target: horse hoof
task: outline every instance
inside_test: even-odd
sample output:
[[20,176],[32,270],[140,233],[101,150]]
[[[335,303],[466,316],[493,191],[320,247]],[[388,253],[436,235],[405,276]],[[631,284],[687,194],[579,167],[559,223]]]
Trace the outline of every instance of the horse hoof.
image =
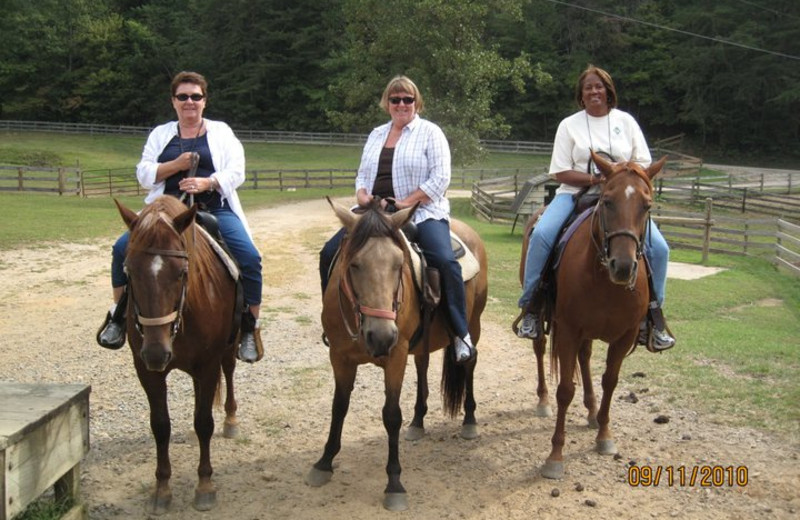
[[161,495],[154,493],[150,498],[148,506],[148,514],[155,516],[159,516],[168,512],[170,508],[172,498],[171,494],[165,495]]
[[239,434],[239,429],[238,425],[225,423],[223,427],[223,437],[230,439],[238,438]]
[[383,504],[384,508],[390,511],[404,511],[408,509],[408,501],[406,493],[385,493]]
[[409,426],[406,431],[405,436],[405,440],[410,441],[417,441],[423,438],[425,434],[424,427]]
[[548,417],[552,417],[553,414],[551,409],[548,405],[544,404],[537,404],[534,414],[537,417],[541,417],[545,418]]
[[587,421],[589,429],[599,429],[599,423],[596,417],[590,417],[587,417]]
[[461,431],[461,436],[463,439],[472,440],[478,438],[479,434],[478,429],[476,424],[463,424]]
[[305,480],[306,484],[312,487],[320,487],[326,484],[331,480],[333,473],[332,471],[323,471],[316,468],[312,468],[308,474]]
[[216,491],[204,492],[199,491],[195,491],[195,497],[193,507],[198,511],[208,511],[212,509],[216,506]]
[[546,461],[544,465],[542,466],[541,471],[542,476],[549,479],[562,479],[564,475],[564,470],[565,466],[563,461]]
[[618,451],[613,440],[614,439],[608,439],[604,440],[596,440],[596,450],[599,454],[606,455],[614,455],[618,453]]

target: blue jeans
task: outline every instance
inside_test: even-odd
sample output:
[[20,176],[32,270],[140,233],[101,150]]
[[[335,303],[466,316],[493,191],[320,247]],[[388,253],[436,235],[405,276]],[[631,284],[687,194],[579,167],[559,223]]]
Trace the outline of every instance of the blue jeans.
[[[459,337],[464,338],[469,331],[466,316],[466,301],[463,278],[460,265],[453,254],[450,238],[450,229],[448,220],[437,220],[429,219],[417,224],[417,240],[429,265],[440,270],[441,286],[444,298],[443,302],[447,308],[451,323],[455,333]],[[320,253],[320,261],[319,266],[323,296],[328,283],[328,271],[338,248],[345,233],[345,229],[341,228],[323,247]]]
[[[559,194],[551,201],[535,226],[530,238],[525,264],[523,291],[518,303],[519,308],[525,308],[530,302],[541,278],[542,271],[553,247],[558,233],[561,228],[574,209],[575,203],[572,194]],[[663,305],[665,296],[669,248],[666,241],[658,228],[650,220],[645,237],[645,252],[652,274],[655,297],[659,305]]]
[[[246,231],[241,221],[235,213],[227,207],[209,211],[217,218],[220,232],[230,252],[237,262],[241,273],[245,304],[250,305],[260,305],[262,298],[261,256]],[[129,239],[129,232],[126,231],[115,243],[112,249],[111,279],[113,287],[121,287],[127,285],[127,277],[124,271],[124,265],[125,255]]]

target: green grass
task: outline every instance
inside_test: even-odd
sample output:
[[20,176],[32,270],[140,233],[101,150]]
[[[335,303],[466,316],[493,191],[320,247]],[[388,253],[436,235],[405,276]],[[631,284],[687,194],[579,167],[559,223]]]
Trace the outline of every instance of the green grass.
[[[7,132],[0,132],[0,165],[22,165],[46,167],[78,167],[87,170],[134,167],[139,160],[145,140],[143,136],[118,136],[29,132]],[[246,142],[244,146],[248,170],[285,169],[357,169],[362,151],[360,146],[325,146]],[[541,168],[549,164],[549,157],[526,154],[490,153],[486,158],[468,168]]]

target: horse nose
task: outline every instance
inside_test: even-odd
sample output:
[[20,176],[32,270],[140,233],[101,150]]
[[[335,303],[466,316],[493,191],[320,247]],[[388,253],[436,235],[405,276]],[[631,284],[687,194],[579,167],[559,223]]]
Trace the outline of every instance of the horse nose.
[[365,340],[368,350],[373,357],[383,357],[388,355],[397,342],[398,335],[396,327],[390,327],[380,330],[375,330],[371,329],[366,331]]
[[148,370],[158,372],[164,371],[171,360],[172,356],[171,349],[159,344],[144,344],[141,351],[140,356]]
[[636,274],[638,261],[634,259],[622,258],[611,258],[609,261],[609,270],[613,282],[619,284],[626,284],[630,283]]

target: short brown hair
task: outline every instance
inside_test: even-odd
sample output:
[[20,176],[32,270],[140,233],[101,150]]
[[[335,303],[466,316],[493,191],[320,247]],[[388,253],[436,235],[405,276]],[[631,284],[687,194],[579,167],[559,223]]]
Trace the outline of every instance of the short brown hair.
[[586,78],[590,74],[596,74],[604,85],[607,93],[607,102],[609,108],[617,108],[617,95],[613,80],[608,72],[591,64],[590,63],[580,75],[577,82],[575,92],[575,97],[576,101],[581,108],[584,108],[582,98],[582,94],[583,84]]
[[403,92],[410,93],[415,99],[415,108],[417,113],[422,113],[424,105],[423,97],[414,82],[409,78],[402,75],[398,75],[391,79],[387,85],[380,100],[379,104],[388,114],[389,110],[389,97],[393,94]]
[[207,82],[203,75],[195,72],[187,71],[181,71],[173,77],[171,84],[171,95],[174,96],[179,85],[185,83],[189,83],[197,85],[201,88],[203,96],[207,96]]

